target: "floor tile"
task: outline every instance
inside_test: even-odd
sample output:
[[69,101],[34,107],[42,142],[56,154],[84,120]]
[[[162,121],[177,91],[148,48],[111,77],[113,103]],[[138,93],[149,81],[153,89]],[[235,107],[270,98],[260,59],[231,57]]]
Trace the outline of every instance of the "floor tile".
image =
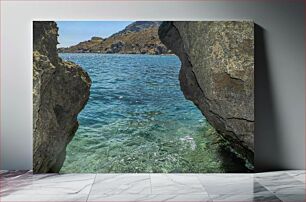
[[213,202],[252,202],[253,200],[253,195],[233,195],[225,194],[227,195],[222,194],[220,195],[210,195],[211,199],[212,197]]
[[298,195],[306,193],[305,186],[306,185],[289,184],[287,185],[277,185],[265,186],[275,194],[287,194]]
[[260,195],[274,195],[273,193],[264,186],[262,185],[258,182],[254,180],[253,187],[253,194]]
[[305,193],[303,194],[277,194],[276,196],[281,200],[284,202],[305,202]]
[[26,170],[14,170],[10,171],[6,170],[1,170],[0,172],[0,176],[3,177],[7,178],[11,177],[15,177],[27,174],[32,174],[32,171]]
[[253,199],[254,202],[282,202],[278,197],[273,194],[254,194]]
[[29,195],[17,195],[14,194],[2,197],[1,198],[1,202],[44,202],[86,202],[88,195],[67,195],[69,194],[63,195],[55,195],[57,194],[49,195],[37,195],[33,194]]
[[286,173],[291,176],[295,179],[300,181],[304,183],[305,183],[306,176],[305,175],[305,171],[297,170],[293,171],[287,171]]
[[272,194],[264,195],[239,195],[225,194],[227,195],[222,194],[220,195],[210,195],[210,196],[214,202],[282,202],[279,198]]
[[205,174],[201,175],[198,175],[198,178],[203,186],[205,188],[209,195],[231,194],[236,195],[252,195],[253,193],[254,188],[253,181],[253,176],[248,174]]
[[296,172],[290,171],[274,171],[272,172],[262,172],[254,174],[254,178],[257,179],[261,180],[264,179],[276,179],[274,180],[281,179],[292,179],[292,177],[287,173],[295,173],[296,175]]
[[0,176],[5,173],[10,172],[7,170],[0,170]]
[[207,195],[207,193],[204,188],[200,183],[198,179],[195,175],[183,174],[151,174],[152,194],[160,194],[173,195],[188,194],[192,195],[193,194],[198,194]]
[[99,202],[119,202],[134,201],[138,202],[142,201],[155,202],[164,201],[183,202],[212,201],[230,201],[279,202],[300,202],[305,201],[305,184],[303,180],[306,171],[288,171],[253,174],[65,174],[61,175],[57,174],[42,174],[34,175],[30,172],[26,171],[4,171],[0,173],[1,193],[1,201],[15,202],[34,201],[73,202],[71,201],[85,202],[88,197],[88,201]]
[[[0,182],[1,183],[0,196],[4,196],[30,186],[31,184],[32,186],[33,181],[37,180],[38,178],[42,178],[42,176],[43,175],[34,175],[30,172],[18,171],[10,171],[5,173],[4,173],[1,175]],[[45,177],[49,177],[57,174],[44,174],[43,176]]]
[[275,194],[295,194],[300,195],[298,194],[303,194],[306,192],[304,183],[294,178],[286,173],[277,173],[279,174],[269,175],[256,176],[256,181],[257,181],[267,189]]
[[8,194],[19,195],[49,195],[56,194],[54,195],[75,194],[88,194],[94,181],[95,174],[65,174],[61,175],[57,174],[44,174],[40,175],[29,175],[17,178],[11,178],[11,180],[6,179],[6,181],[3,181],[5,185],[1,190],[1,196],[10,195]]
[[137,194],[151,194],[150,174],[97,174],[94,184],[92,187],[91,194],[94,195],[102,195],[106,194],[108,195],[112,195]]
[[175,202],[212,202],[212,201],[207,194],[186,194],[182,195],[157,195],[154,197],[149,198],[144,201],[153,202],[151,201],[156,202],[170,201]]
[[130,201],[141,202],[147,201],[148,202],[168,202],[166,201],[173,202],[209,202],[213,201],[209,199],[207,195],[199,195],[201,194],[193,195],[145,195],[141,195],[134,194],[130,195],[90,195],[88,201],[89,202],[117,202],[126,202]]

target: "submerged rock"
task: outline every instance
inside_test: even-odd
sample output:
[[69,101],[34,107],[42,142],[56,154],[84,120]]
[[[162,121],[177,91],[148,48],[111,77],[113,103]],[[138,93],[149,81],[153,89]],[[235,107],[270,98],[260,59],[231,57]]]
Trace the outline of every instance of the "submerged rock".
[[34,39],[33,50],[33,142],[33,173],[58,172],[62,166],[66,155],[66,147],[73,137],[78,127],[77,115],[84,107],[89,97],[89,90],[91,85],[91,81],[87,73],[79,66],[71,62],[64,62],[58,56],[56,47],[57,43],[58,29],[55,22],[39,21],[33,23]]
[[159,29],[159,36],[161,41],[180,58],[182,64],[179,77],[181,88],[186,98],[192,101],[201,111],[211,125],[229,142],[231,146],[238,154],[242,158],[252,165],[254,153],[254,26],[252,22],[241,21],[241,22],[228,21],[208,22],[182,22],[163,22]]

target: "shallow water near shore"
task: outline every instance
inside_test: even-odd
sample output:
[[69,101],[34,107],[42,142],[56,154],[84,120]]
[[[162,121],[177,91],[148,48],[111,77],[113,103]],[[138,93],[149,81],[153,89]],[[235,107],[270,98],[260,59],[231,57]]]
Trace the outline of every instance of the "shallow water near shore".
[[67,148],[67,156],[60,173],[78,173],[82,172],[91,173],[150,173],[154,172],[163,173],[197,173],[234,171],[242,167],[227,157],[224,161],[224,142],[207,122],[205,118],[193,103],[185,99],[180,87],[178,77],[180,66],[180,61],[175,55],[141,55],[107,54],[75,54],[63,53],[59,56],[65,60],[73,61],[86,70],[92,79],[92,84],[89,101],[78,117],[80,125],[73,139]]

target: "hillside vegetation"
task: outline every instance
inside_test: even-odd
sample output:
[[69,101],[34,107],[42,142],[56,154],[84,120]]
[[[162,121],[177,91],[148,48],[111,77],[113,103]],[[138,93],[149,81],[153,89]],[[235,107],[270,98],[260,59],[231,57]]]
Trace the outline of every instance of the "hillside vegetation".
[[133,54],[169,54],[170,52],[161,42],[158,35],[158,29],[161,22],[143,21],[137,21],[127,26],[125,29],[120,31],[105,39],[99,37],[93,36],[90,40],[82,42],[76,45],[66,48],[59,48],[58,51],[66,53],[110,53]]

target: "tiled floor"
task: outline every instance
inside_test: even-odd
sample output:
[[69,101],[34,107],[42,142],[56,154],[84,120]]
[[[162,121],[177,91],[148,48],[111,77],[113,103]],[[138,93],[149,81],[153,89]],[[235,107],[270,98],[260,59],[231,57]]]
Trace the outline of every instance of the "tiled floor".
[[1,171],[0,196],[0,201],[4,202],[7,201],[15,202],[20,201],[26,202],[35,201],[70,202],[75,201],[84,202],[88,201],[97,202],[146,201],[157,202],[161,201],[186,202],[211,201],[246,202],[251,201],[300,202],[305,201],[305,171],[282,171],[265,173],[249,174],[66,174],[62,175],[54,174],[46,174],[34,175],[30,172],[22,171],[9,172]]

